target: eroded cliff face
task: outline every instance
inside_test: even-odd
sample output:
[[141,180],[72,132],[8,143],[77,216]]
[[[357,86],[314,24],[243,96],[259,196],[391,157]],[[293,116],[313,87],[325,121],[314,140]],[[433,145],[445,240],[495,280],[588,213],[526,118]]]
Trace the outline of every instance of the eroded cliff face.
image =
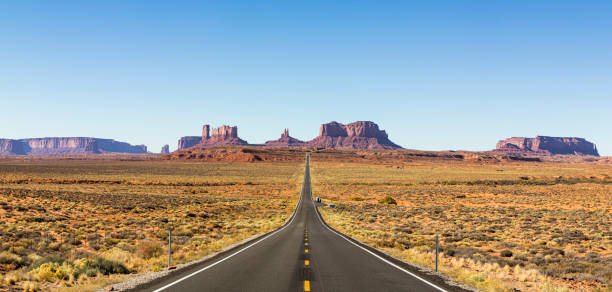
[[387,134],[384,130],[380,130],[376,123],[369,121],[360,121],[344,125],[336,122],[332,122],[321,125],[318,137],[306,143],[306,146],[312,147],[329,148],[369,149],[398,149],[402,147],[390,141]]
[[147,146],[143,145],[132,145],[128,143],[116,141],[111,139],[105,139],[93,138],[97,144],[98,151],[102,153],[131,153],[135,154],[142,153],[147,153]]
[[495,152],[498,152],[510,154],[553,155],[557,154],[562,155],[586,155],[599,156],[596,145],[582,138],[572,137],[560,137],[538,136],[534,138],[514,137],[499,141],[496,146]]
[[[224,125],[220,127],[211,129],[209,125],[203,125],[203,132],[201,141],[195,146],[197,147],[204,148],[218,146],[241,146],[248,145],[248,143],[238,137],[238,131],[237,126],[231,126]],[[210,135],[208,132],[210,128]]]
[[[380,129],[376,123],[368,121],[359,121],[345,125],[337,122],[332,122],[321,125],[318,137],[308,142],[301,141],[290,136],[286,128],[278,140],[272,140],[260,145],[250,145],[253,146],[282,147],[308,147],[331,148],[370,149],[380,150],[383,149],[398,149],[402,148],[389,140],[386,132]],[[226,125],[213,129],[208,125],[204,125],[202,131],[202,136],[191,136],[180,138],[178,146],[178,150],[194,147],[199,148],[205,148],[217,146],[245,146],[250,144],[238,137],[238,130],[236,126],[231,127]]]
[[0,140],[0,154],[9,155],[44,155],[67,154],[89,154],[112,153],[147,153],[147,147],[144,145],[134,145],[109,139],[105,139],[86,137],[49,137],[45,138],[37,138],[13,140],[8,139]]
[[288,129],[284,129],[284,130],[280,138],[276,140],[267,141],[264,145],[264,146],[273,147],[301,147],[305,145],[305,142],[302,141],[294,138],[289,135],[289,133]]
[[248,143],[238,137],[238,130],[236,126],[231,127],[226,125],[216,128],[211,128],[210,125],[204,125],[202,131],[202,136],[186,136],[179,139],[178,146],[178,150],[180,150],[192,147],[204,148],[218,146],[239,146],[248,145]]
[[180,150],[192,147],[198,144],[202,139],[202,137],[200,136],[187,136],[180,138],[178,142],[178,150]]
[[24,155],[26,154],[26,150],[24,149],[25,145],[21,142],[17,140],[5,139],[0,139],[0,155]]

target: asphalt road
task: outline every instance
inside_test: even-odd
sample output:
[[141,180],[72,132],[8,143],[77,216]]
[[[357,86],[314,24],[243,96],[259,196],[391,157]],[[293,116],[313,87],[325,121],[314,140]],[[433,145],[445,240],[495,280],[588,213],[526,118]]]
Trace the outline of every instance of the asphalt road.
[[396,263],[375,252],[349,240],[324,225],[318,214],[311,193],[309,162],[307,157],[304,180],[300,201],[290,222],[277,231],[238,248],[195,269],[174,275],[142,290],[147,291],[447,291],[439,284],[433,284]]

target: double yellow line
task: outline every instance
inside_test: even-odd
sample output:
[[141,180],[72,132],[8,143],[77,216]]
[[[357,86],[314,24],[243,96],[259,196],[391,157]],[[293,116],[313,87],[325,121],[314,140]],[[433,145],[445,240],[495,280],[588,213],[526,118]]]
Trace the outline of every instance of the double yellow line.
[[[307,255],[309,253],[308,244],[309,246],[308,239],[308,230],[306,225],[305,236],[305,244],[304,242],[305,247],[304,251]],[[308,280],[304,280],[304,291],[308,292],[311,291],[310,288],[310,281]],[[305,260],[304,263],[304,265],[308,267],[310,264],[309,260]]]

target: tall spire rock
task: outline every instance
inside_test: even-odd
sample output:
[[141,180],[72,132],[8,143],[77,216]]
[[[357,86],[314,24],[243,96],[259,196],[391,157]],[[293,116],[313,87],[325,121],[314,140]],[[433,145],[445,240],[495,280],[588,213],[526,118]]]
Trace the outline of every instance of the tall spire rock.
[[264,144],[264,146],[275,147],[300,147],[304,146],[305,142],[302,141],[294,138],[289,135],[289,130],[285,128],[281,136],[278,140],[274,140],[268,141]]
[[165,145],[161,148],[161,149],[160,153],[163,154],[168,154],[170,153],[169,149],[169,145],[167,144]]

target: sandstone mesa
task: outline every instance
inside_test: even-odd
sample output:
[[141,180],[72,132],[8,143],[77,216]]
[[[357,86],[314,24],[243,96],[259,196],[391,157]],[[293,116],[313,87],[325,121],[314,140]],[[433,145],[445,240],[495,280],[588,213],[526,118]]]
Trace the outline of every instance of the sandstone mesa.
[[514,137],[499,141],[496,146],[494,152],[518,155],[583,155],[600,156],[594,143],[588,141],[583,138],[571,137],[560,137],[538,136],[534,138]]
[[402,148],[388,139],[388,135],[384,130],[380,130],[376,123],[369,121],[359,121],[345,125],[334,121],[320,126],[319,136],[310,141],[305,142],[294,138],[289,135],[288,129],[285,129],[279,139],[268,141],[264,144],[260,145],[249,144],[238,137],[236,125],[232,127],[224,125],[211,130],[209,125],[203,125],[202,137],[196,136],[188,136],[180,138],[178,142],[178,151],[192,147],[203,148],[218,146],[244,146],[249,145],[254,146],[277,147],[307,147],[330,148],[361,149],[381,150],[386,149],[400,149]]
[[69,154],[93,154],[116,153],[130,153],[134,154],[147,153],[147,147],[144,145],[133,145],[123,142],[116,141],[112,139],[106,139],[86,137],[45,137],[47,138],[13,139],[0,139],[0,155],[46,155]]

